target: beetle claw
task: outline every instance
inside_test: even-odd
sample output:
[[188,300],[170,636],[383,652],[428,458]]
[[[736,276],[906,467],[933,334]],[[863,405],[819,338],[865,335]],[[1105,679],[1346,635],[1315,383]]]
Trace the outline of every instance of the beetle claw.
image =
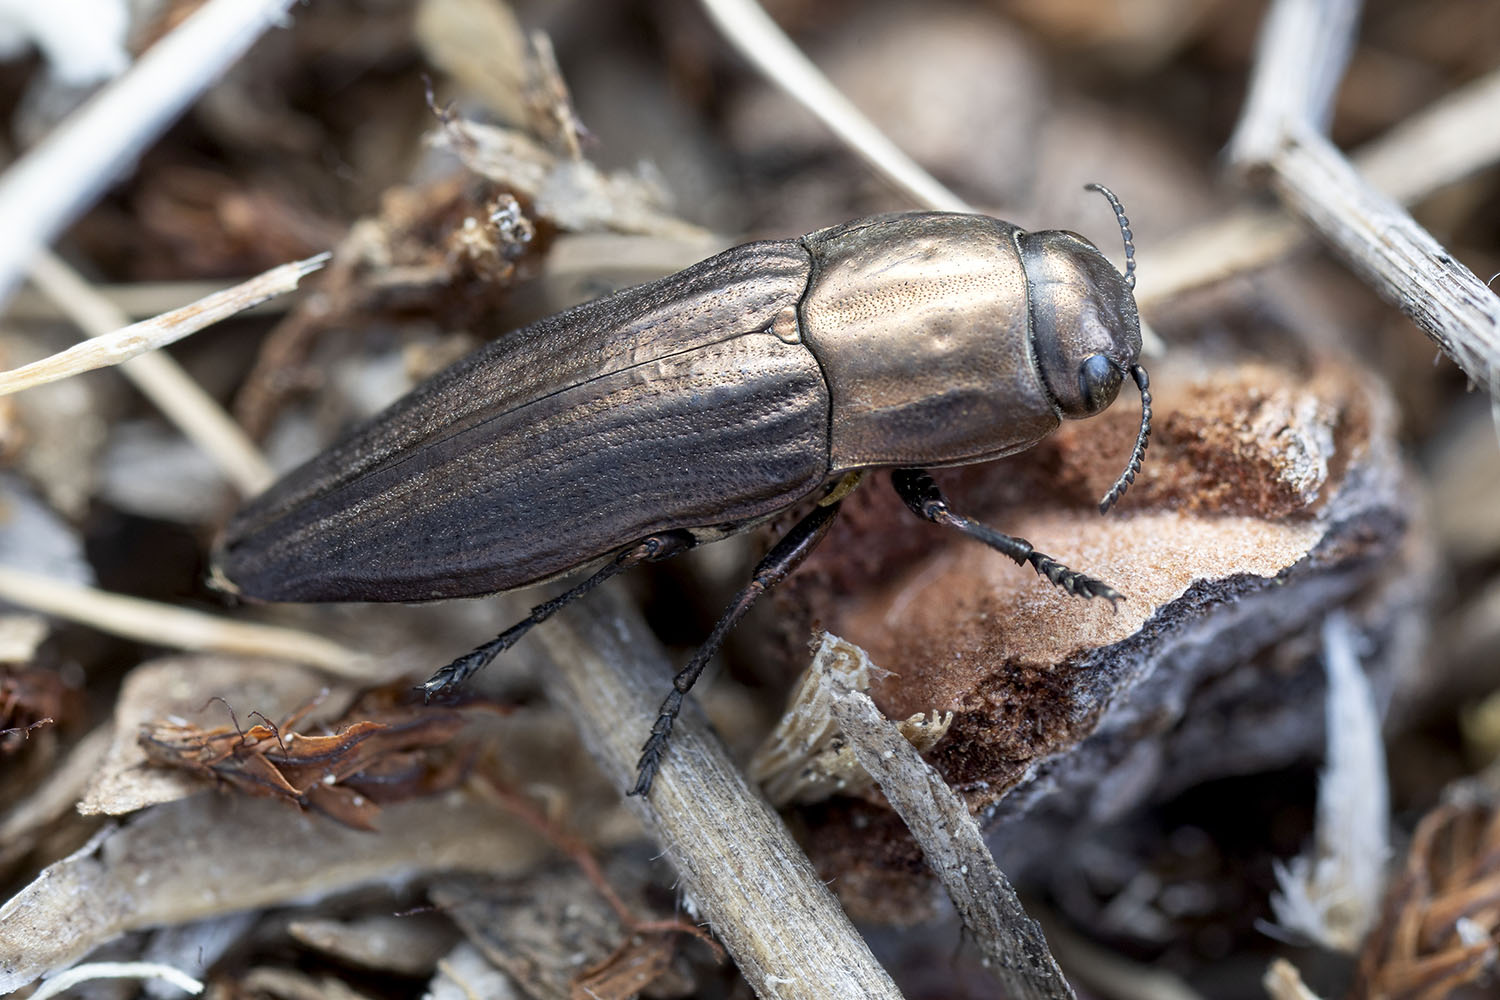
[[457,686],[488,663],[498,651],[489,649],[492,644],[485,644],[454,660],[434,673],[429,679],[420,686],[426,701],[448,689]]
[[666,750],[675,719],[682,706],[684,695],[682,688],[674,686],[662,704],[648,740],[644,744],[637,768],[637,779],[634,786],[627,794],[631,796],[647,796]]
[[639,762],[636,783],[626,795],[644,797],[648,796],[665,749],[665,741],[653,736],[646,745]]
[[1037,573],[1069,594],[1090,599],[1097,597],[1110,601],[1112,608],[1118,610],[1118,602],[1124,598],[1117,590],[1099,580],[1073,570],[1049,556],[1033,550],[1027,558]]

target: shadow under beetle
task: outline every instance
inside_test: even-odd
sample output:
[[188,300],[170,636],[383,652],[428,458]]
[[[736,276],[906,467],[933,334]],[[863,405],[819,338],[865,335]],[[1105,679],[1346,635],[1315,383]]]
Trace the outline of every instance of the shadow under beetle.
[[818,502],[769,552],[674,683],[644,746],[632,795],[649,792],[682,700],[728,632],[760,595],[791,573],[826,534],[846,494],[869,469],[889,468],[895,490],[918,517],[957,529],[1036,571],[1070,594],[1118,601],[1118,592],[1005,534],[956,514],[924,468],[986,461],[1032,447],[1066,419],[1094,416],[1112,403],[1127,373],[1143,397],[1140,432],[1126,469],[1099,505],[1106,512],[1138,473],[1149,434],[1150,400],[1134,297],[1134,251],[1128,220],[1112,192],[1090,184],[1111,201],[1124,238],[1127,266],[1122,274],[1086,239],[1065,231],[1030,232],[981,215],[921,212],[879,215],[787,240],[738,246],[669,277],[580,305],[501,338],[440,373],[274,485],[232,518],[215,553],[215,577],[228,590],[264,600],[407,602],[488,594],[535,584],[593,565],[596,571],[510,629],[440,670],[424,686],[429,694],[463,681],[543,620],[618,572],[751,527],[806,499]]

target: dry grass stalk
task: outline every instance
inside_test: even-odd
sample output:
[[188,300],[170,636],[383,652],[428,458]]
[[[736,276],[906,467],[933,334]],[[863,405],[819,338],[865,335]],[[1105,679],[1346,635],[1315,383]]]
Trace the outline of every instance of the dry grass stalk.
[[[222,320],[251,308],[271,298],[295,290],[302,278],[322,267],[330,255],[322,254],[310,258],[278,266],[244,282],[153,318],[100,333],[89,330],[91,338],[71,348],[18,369],[0,372],[0,396],[105,367],[121,364],[131,359],[166,346]],[[86,316],[75,308],[74,315],[82,321]]]
[[172,966],[151,962],[98,962],[75,966],[49,978],[32,995],[31,1000],[46,1000],[86,982],[103,979],[159,979],[188,994],[197,995],[203,992],[204,984]]
[[335,675],[373,681],[373,663],[368,656],[317,635],[284,628],[238,622],[141,599],[124,596],[0,566],[0,599],[37,611],[90,626],[111,634],[167,647],[265,656],[314,666]]
[[754,0],[701,0],[710,18],[743,57],[791,98],[803,105],[874,169],[919,206],[940,211],[971,212],[975,210],[906,155],[829,81],[825,75],[801,52]]
[[[690,699],[673,730],[672,748],[656,778],[649,800],[633,797],[628,803],[680,874],[680,884],[689,912],[708,922],[757,994],[790,1000],[845,996],[893,998],[901,996],[775,812],[751,791]],[[550,663],[546,674],[552,699],[574,717],[584,742],[616,788],[632,784],[640,746],[655,717],[671,671],[653,637],[616,588],[607,585],[591,596],[587,611],[570,607],[536,634],[536,645],[544,647]]]
[[42,250],[107,188],[165,129],[265,31],[283,21],[294,0],[210,0],[172,32],[157,42],[123,75],[94,96],[0,177],[0,218],[6,219],[7,237],[0,245],[0,303],[8,297],[37,253]]
[[1389,799],[1379,709],[1354,651],[1355,633],[1345,614],[1331,614],[1323,627],[1324,656],[1328,680],[1325,707],[1327,752],[1319,789],[1315,846],[1308,853],[1276,868],[1279,891],[1271,899],[1278,924],[1329,949],[1354,953],[1376,920],[1388,852]]
[[[200,446],[244,495],[251,495],[265,488],[272,479],[271,469],[256,447],[227,414],[170,356],[160,353],[147,353],[124,361],[119,368],[186,437]],[[96,293],[86,280],[55,255],[43,251],[34,260],[30,274],[32,282],[59,306],[92,338],[129,326],[129,318],[112,303]]]
[[[225,281],[208,280],[148,281],[94,283],[93,290],[132,321],[144,320],[175,309],[179,304],[206,298],[223,290]],[[67,318],[67,311],[32,287],[23,285],[5,306],[5,317],[16,322],[52,322]],[[297,300],[296,296],[267,299],[244,314],[272,316],[286,312]]]

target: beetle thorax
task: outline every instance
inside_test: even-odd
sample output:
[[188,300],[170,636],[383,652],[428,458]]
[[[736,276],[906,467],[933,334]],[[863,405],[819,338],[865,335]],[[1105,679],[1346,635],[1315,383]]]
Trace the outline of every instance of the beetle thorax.
[[801,307],[803,339],[821,363],[831,395],[831,461],[834,470],[876,466],[960,464],[1004,455],[1032,446],[1060,423],[1038,374],[1028,338],[1027,282],[1014,241],[1015,226],[980,216],[926,213],[885,216],[820,231],[804,238],[813,260],[813,278]]

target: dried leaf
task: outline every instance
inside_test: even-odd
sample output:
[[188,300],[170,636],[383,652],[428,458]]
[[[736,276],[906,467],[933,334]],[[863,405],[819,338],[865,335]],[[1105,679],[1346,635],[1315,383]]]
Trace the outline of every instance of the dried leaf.
[[457,935],[451,923],[435,914],[377,914],[349,920],[317,919],[299,919],[287,924],[287,934],[302,944],[347,963],[403,975],[422,975],[430,972],[455,943]]
[[374,831],[380,803],[431,794],[454,786],[463,771],[463,759],[452,752],[455,739],[466,723],[461,712],[384,703],[369,697],[352,707],[330,735],[314,735],[295,730],[317,703],[307,703],[279,725],[263,720],[242,731],[238,724],[210,729],[174,720],[142,725],[138,739],[150,762],[202,775],[243,794],[284,799],[302,808],[312,808],[350,827]]
[[517,880],[447,880],[433,887],[432,897],[494,965],[508,973],[526,994],[539,1000],[571,1000],[576,997],[631,997],[652,983],[670,995],[684,984],[669,974],[678,935],[685,933],[707,938],[696,926],[683,920],[649,921],[633,915],[644,908],[639,864],[618,856],[607,879],[597,863],[548,869]]
[[325,690],[324,711],[341,712],[353,695],[348,686],[332,686],[315,671],[284,662],[219,655],[205,654],[162,657],[137,666],[126,678],[114,709],[115,736],[109,754],[78,807],[82,813],[118,815],[199,793],[204,785],[184,772],[144,766],[148,759],[138,737],[142,726],[155,720],[227,719],[228,714],[216,699],[272,716],[285,716]]

